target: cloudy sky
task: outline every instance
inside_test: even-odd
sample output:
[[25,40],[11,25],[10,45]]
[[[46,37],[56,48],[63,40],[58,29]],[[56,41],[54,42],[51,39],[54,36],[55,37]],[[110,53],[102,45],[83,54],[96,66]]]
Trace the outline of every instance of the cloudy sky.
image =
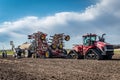
[[0,50],[4,44],[5,49],[6,48],[10,48],[9,41],[13,40],[16,46],[22,44],[23,42],[30,41],[27,39],[27,35],[39,31],[41,31],[48,34],[48,39],[49,37],[49,36],[54,34],[57,33],[63,33],[68,34],[71,36],[71,40],[68,42],[66,42],[66,48],[72,48],[72,44],[82,44],[82,35],[88,33],[95,33],[99,35],[103,34],[101,33],[106,33],[106,42],[114,44],[120,44],[120,0],[0,0],[0,48]]

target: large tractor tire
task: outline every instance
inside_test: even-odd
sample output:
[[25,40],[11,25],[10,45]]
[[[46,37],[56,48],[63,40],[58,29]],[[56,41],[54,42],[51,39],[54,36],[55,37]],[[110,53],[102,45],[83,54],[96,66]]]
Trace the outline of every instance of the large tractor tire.
[[100,53],[95,49],[91,49],[86,53],[85,58],[85,59],[89,59],[100,60],[102,59],[102,57],[101,53]]
[[113,55],[109,55],[105,56],[108,58],[105,59],[110,60],[111,60]]
[[103,59],[106,60],[111,60],[113,55],[107,55],[103,56]]
[[50,50],[47,50],[45,53],[45,58],[51,58],[52,56],[52,54]]
[[73,59],[78,59],[79,57],[78,53],[75,51],[73,50],[69,52],[68,57],[68,58]]

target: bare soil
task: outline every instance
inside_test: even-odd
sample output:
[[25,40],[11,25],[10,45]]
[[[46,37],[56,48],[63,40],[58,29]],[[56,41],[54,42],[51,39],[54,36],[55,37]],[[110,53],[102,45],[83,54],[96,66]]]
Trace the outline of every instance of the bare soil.
[[62,59],[58,58],[50,59],[41,59],[37,58],[37,59],[30,58],[26,58],[16,59],[11,56],[8,56],[8,58],[4,58],[4,59],[0,57],[0,80],[120,80],[120,55],[114,55],[113,58],[113,60],[90,60],[78,59],[80,60],[72,59]]

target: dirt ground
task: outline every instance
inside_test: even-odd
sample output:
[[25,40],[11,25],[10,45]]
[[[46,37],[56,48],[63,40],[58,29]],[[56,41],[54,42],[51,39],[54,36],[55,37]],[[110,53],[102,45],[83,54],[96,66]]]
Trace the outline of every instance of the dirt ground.
[[86,60],[82,59],[77,60],[73,59],[56,59],[58,58],[50,59],[37,59],[29,58],[15,59],[10,56],[7,57],[9,58],[4,59],[0,57],[0,80],[120,80],[120,55],[114,55],[113,58],[113,60]]

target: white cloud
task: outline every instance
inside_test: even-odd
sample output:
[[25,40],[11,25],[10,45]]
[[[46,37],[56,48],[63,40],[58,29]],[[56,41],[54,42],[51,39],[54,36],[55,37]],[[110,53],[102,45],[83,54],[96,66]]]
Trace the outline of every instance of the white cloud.
[[[119,28],[120,22],[120,8],[119,10],[120,4],[119,6],[120,2],[119,0],[100,0],[100,2],[95,5],[90,5],[92,6],[87,7],[85,11],[81,13],[82,12],[64,12],[56,13],[56,14],[52,16],[48,16],[40,18],[35,16],[29,16],[19,19],[15,21],[13,21],[5,22],[1,23],[0,28],[0,37],[4,37],[9,36],[7,40],[1,40],[1,42],[7,41],[12,39],[15,40],[23,38],[25,39],[26,38],[27,40],[27,35],[37,31],[41,31],[45,32],[49,34],[53,34],[58,32],[59,33],[63,32],[72,36],[72,41],[68,42],[66,42],[70,44],[66,47],[70,46],[71,48],[72,44],[73,44],[80,41],[81,42],[78,37],[78,35],[82,35],[85,33],[90,33],[88,32],[100,34],[103,33],[107,33],[108,36],[110,36],[108,40],[110,42],[115,41],[112,43],[118,43],[119,41],[115,39],[119,39],[120,40],[119,36],[120,32],[119,33],[120,27]],[[21,41],[22,43],[22,40]]]

